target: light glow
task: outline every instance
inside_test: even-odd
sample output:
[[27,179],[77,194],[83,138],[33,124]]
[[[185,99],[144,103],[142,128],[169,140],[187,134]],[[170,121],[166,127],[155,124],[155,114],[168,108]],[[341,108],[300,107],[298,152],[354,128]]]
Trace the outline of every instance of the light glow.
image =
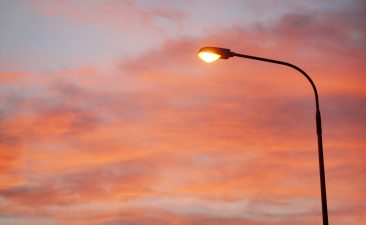
[[213,62],[217,60],[221,57],[221,55],[211,52],[199,52],[198,56],[204,61],[207,63],[209,63]]

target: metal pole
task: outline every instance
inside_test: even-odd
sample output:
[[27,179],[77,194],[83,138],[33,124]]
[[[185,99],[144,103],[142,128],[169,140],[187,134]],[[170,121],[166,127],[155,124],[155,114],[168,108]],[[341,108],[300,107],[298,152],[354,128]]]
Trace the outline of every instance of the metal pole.
[[310,76],[306,74],[303,70],[296,66],[292,64],[286,62],[275,60],[264,58],[253,56],[240,54],[232,52],[231,56],[235,56],[239,57],[252,59],[262,61],[288,66],[298,71],[305,76],[310,83],[313,89],[315,97],[316,109],[316,129],[318,144],[319,169],[320,177],[321,196],[322,210],[323,225],[329,225],[328,218],[327,200],[326,193],[325,171],[324,166],[323,146],[322,139],[322,130],[321,117],[319,103],[318,93],[315,85]]

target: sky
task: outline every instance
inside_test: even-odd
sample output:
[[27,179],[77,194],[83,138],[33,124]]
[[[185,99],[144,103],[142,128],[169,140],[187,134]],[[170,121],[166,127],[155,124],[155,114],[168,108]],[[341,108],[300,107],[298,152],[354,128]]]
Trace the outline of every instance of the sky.
[[240,58],[233,58],[206,64],[197,57],[197,50],[204,46],[226,47],[236,52],[290,62],[305,70],[313,79],[318,89],[323,123],[324,152],[330,225],[363,225],[366,220],[366,76],[366,3],[362,0],[229,0],[166,0],[44,1],[0,0],[0,224],[9,225],[87,225],[254,225],[265,224],[313,225],[322,223],[317,145],[315,127],[315,105],[311,86],[303,76],[291,68]]

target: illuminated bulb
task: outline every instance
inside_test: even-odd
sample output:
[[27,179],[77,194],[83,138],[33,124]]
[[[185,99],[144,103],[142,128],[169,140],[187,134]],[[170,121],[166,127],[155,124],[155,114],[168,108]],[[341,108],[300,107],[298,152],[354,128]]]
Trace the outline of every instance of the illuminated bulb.
[[207,63],[210,63],[215,61],[221,57],[221,55],[215,53],[209,52],[199,52],[198,56],[204,61]]

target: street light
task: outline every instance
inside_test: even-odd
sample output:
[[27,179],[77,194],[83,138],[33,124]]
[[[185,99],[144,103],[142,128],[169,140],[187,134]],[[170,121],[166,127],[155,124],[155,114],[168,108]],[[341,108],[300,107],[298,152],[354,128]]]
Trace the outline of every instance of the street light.
[[328,212],[327,208],[326,187],[325,180],[324,159],[323,154],[322,133],[321,116],[319,106],[319,102],[318,93],[315,85],[310,76],[306,74],[303,70],[296,66],[292,64],[286,62],[264,58],[254,56],[239,54],[231,51],[230,49],[214,47],[204,47],[199,50],[198,55],[201,59],[208,63],[215,61],[218,59],[227,59],[234,56],[256,60],[288,66],[296,70],[306,77],[310,83],[313,89],[315,97],[316,113],[316,125],[318,145],[319,168],[320,176],[321,195],[322,211],[323,225],[328,225]]

